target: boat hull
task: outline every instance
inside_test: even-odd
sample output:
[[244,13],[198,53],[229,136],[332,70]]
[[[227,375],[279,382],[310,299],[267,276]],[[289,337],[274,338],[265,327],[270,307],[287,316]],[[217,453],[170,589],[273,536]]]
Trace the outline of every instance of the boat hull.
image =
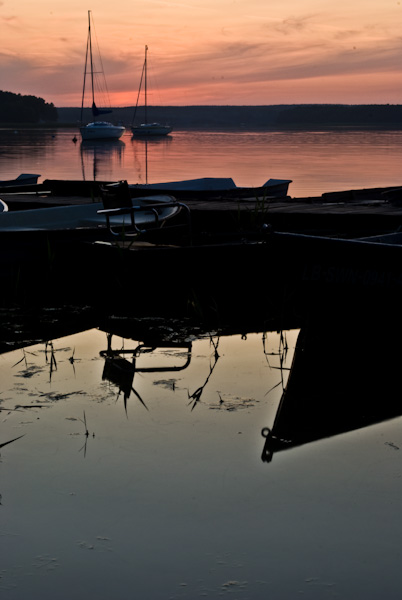
[[167,135],[172,132],[172,127],[167,125],[162,125],[158,123],[153,123],[151,124],[143,124],[136,126],[131,127],[131,130],[134,137],[162,136]]
[[[170,195],[179,200],[196,199],[208,200],[249,198],[253,200],[260,198],[264,199],[275,198],[286,198],[291,180],[270,180],[261,187],[237,187],[231,178],[201,178],[199,179],[151,184],[129,184],[129,190],[132,198],[160,195]],[[110,181],[80,180],[57,180],[45,179],[38,189],[33,187],[32,191],[50,191],[53,196],[78,196],[94,198],[100,196],[100,187],[114,183]]]
[[41,176],[38,174],[26,174],[24,173],[19,175],[16,179],[10,180],[6,180],[0,181],[0,187],[10,187],[17,186],[30,185],[37,184],[38,178]]
[[106,123],[94,122],[80,128],[81,137],[83,141],[96,140],[117,140],[121,138],[125,131],[125,127],[119,125],[115,126],[110,123]]
[[[27,232],[65,232],[83,230],[85,236],[90,229],[98,233],[102,230],[106,230],[106,219],[105,214],[101,212],[104,208],[102,201],[83,204],[15,211],[8,211],[5,203],[0,204],[0,231],[2,235],[7,234],[21,235]],[[153,196],[142,201],[139,197],[135,201],[136,208],[135,217],[135,223],[139,226],[148,226],[156,223],[155,211],[149,208],[150,204],[157,206],[157,217],[159,221],[164,221],[176,215],[180,210],[179,205],[173,204],[171,196]],[[111,226],[118,227],[130,226],[131,218],[127,215],[110,216]]]
[[249,198],[254,200],[257,198],[267,199],[272,198],[286,198],[287,196],[290,180],[278,181],[278,184],[272,184],[259,187],[202,187],[187,185],[180,185],[180,182],[170,184],[129,184],[130,193],[134,198],[136,195],[171,194],[178,199],[201,199],[205,200]]

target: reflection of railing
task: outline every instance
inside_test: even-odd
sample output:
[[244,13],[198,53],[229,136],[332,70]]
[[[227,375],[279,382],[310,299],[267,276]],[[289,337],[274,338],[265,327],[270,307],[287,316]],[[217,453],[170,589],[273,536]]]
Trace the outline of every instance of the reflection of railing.
[[[119,387],[119,393],[123,393],[126,410],[127,408],[127,401],[132,392],[146,408],[145,403],[135,389],[133,384],[135,373],[150,373],[173,372],[181,371],[187,368],[191,361],[192,342],[160,342],[156,345],[152,346],[140,343],[133,349],[128,349],[122,348],[115,350],[112,349],[112,333],[107,335],[107,349],[99,353],[104,358],[105,362],[102,379],[110,382]],[[177,365],[166,365],[142,367],[137,366],[137,360],[141,355],[154,353],[156,351],[162,349],[166,351],[171,350],[175,352],[174,356],[177,358],[177,350],[181,350],[185,352],[185,356],[183,364]],[[127,360],[124,355],[130,355],[133,360]]]

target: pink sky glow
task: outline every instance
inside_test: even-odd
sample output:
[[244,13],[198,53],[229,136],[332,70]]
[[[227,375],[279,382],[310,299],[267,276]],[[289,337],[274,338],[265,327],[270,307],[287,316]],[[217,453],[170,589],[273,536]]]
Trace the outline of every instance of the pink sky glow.
[[335,3],[328,0],[163,0],[95,0],[86,8],[80,0],[36,0],[2,0],[0,4],[0,17],[2,24],[2,42],[0,52],[1,90],[39,96],[58,106],[80,106],[87,31],[87,10],[92,10],[95,36],[100,49],[112,106],[130,106],[135,104],[146,43],[149,48],[149,105],[250,105],[312,103],[384,103],[399,104],[402,100],[402,37],[400,30],[402,4],[394,0],[339,0]]

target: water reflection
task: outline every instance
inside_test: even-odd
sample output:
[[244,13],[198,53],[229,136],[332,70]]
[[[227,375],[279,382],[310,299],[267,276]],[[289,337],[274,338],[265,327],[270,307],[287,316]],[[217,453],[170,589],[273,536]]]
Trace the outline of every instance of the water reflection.
[[[112,153],[110,159],[97,162],[96,175],[99,180],[112,181],[126,179],[131,183],[144,183],[146,176],[145,150],[149,149],[149,183],[206,177],[232,177],[240,187],[260,186],[271,177],[275,178],[292,179],[290,194],[296,197],[314,196],[330,191],[400,185],[400,168],[402,149],[402,136],[400,131],[376,131],[336,130],[319,132],[298,131],[236,132],[177,131],[171,139],[150,141],[132,140],[127,133],[121,140],[125,144],[124,159]],[[0,180],[8,180],[21,173],[41,173],[44,179],[79,179],[83,176],[80,147],[72,141],[74,135],[79,136],[78,128],[50,130],[0,130]],[[85,177],[91,178],[94,170],[93,159],[85,163]]]
[[125,143],[121,140],[101,141],[103,140],[94,140],[92,141],[82,141],[80,145],[80,151],[82,170],[82,176],[83,180],[89,179],[95,181],[103,178],[102,176],[110,167],[111,162],[121,168],[125,149]]
[[[340,433],[333,423],[347,423],[354,406],[378,408],[397,398],[400,326],[391,330],[392,319],[382,323],[334,320],[333,314],[303,324],[302,332],[245,328],[235,331],[208,331],[179,322],[98,316],[97,327],[76,321],[53,314],[39,344],[21,344],[19,319],[13,315],[17,341],[25,348],[1,354],[1,510],[4,518],[1,593],[8,600],[32,597],[71,599],[71,573],[85,572],[84,585],[80,579],[75,591],[99,598],[123,598],[135,579],[137,596],[156,599],[209,597],[213,599],[232,592],[237,599],[294,598],[302,592],[306,597],[328,597],[336,590],[357,591],[366,568],[374,572],[379,560],[392,560],[390,578],[399,572],[399,512],[401,488],[399,449],[402,445],[399,427],[382,424],[380,429],[359,437],[339,436],[326,445],[318,441],[325,435]],[[269,426],[279,445],[270,449],[271,454],[283,449],[278,443],[290,439],[294,450],[277,456],[268,470],[261,460],[261,428]],[[115,401],[123,395],[127,413]],[[376,593],[383,589],[382,575]]]
[[[102,322],[96,331],[104,336],[103,348],[97,352],[103,363],[101,381],[111,383],[117,390],[117,397],[123,395],[125,408],[131,395],[136,396],[145,405],[134,385],[136,375],[149,374],[153,375],[181,373],[192,367],[194,344],[207,343],[209,348],[203,368],[206,372],[196,386],[188,384],[187,400],[192,409],[199,404],[221,358],[220,345],[237,338],[246,346],[249,338],[260,337],[260,356],[266,367],[276,378],[275,386],[266,388],[264,393],[269,394],[273,389],[284,386],[288,351],[287,334],[283,331],[269,331],[265,329],[259,334],[255,328],[248,331],[242,322],[241,334],[233,325],[228,329],[210,331],[203,325],[197,325],[192,321],[176,321],[155,318],[147,319],[137,319],[121,317],[102,317]],[[20,321],[14,331],[8,331],[7,338],[0,347],[0,352],[7,355],[13,354],[13,348],[17,348],[22,355],[12,363],[11,368],[27,381],[38,375],[44,376],[50,385],[57,385],[61,366],[69,371],[68,379],[76,379],[83,360],[77,347],[80,343],[79,336],[76,345],[63,346],[63,340],[82,335],[90,335],[94,330],[85,328],[93,322],[93,317],[80,312],[69,314],[67,320],[63,323],[63,314],[50,310],[48,323],[44,316],[34,323]],[[255,359],[251,354],[247,359],[241,354],[235,358],[246,363]],[[224,390],[217,393],[220,405],[224,403]],[[43,338],[43,349],[31,345]],[[7,330],[7,325],[3,324],[3,337]],[[11,318],[13,323],[19,318],[15,315]],[[53,391],[43,397],[53,397]],[[171,389],[175,391],[175,384],[173,379]],[[19,408],[31,406],[18,404]]]
[[59,142],[57,129],[41,130],[9,129],[0,129],[0,171],[5,174],[0,177],[3,180],[11,179],[18,176],[21,172],[41,173],[44,160],[50,160],[56,151]]
[[136,148],[136,146],[147,149],[148,147],[151,148],[154,146],[163,146],[167,147],[171,144],[173,140],[172,136],[169,135],[165,136],[156,137],[158,136],[150,137],[146,138],[146,137],[142,138],[133,136],[131,137],[131,141],[133,145],[134,151]]
[[[118,387],[118,395],[123,394],[124,400],[124,406],[127,413],[127,401],[132,393],[137,397],[146,409],[146,404],[139,394],[134,388],[134,377],[135,373],[169,373],[181,371],[185,369],[189,366],[191,359],[192,342],[167,342],[162,339],[158,342],[153,341],[152,345],[145,343],[139,343],[132,349],[124,347],[124,342],[121,341],[118,349],[113,349],[112,344],[113,333],[107,333],[107,349],[100,352],[100,356],[104,358],[105,362],[103,371],[102,378],[114,384]],[[185,357],[182,365],[169,365],[146,367],[138,365],[138,360],[145,354],[155,354],[161,351],[163,350],[164,355],[171,355],[173,359]],[[131,355],[131,361],[124,358]]]
[[320,318],[312,319],[299,333],[290,374],[279,405],[272,428],[265,427],[262,431],[265,442],[262,454],[263,462],[270,462],[277,452],[370,426],[402,415],[402,406],[398,392],[401,351],[399,343],[401,328],[397,320],[389,315],[386,319],[382,316],[380,321],[334,316],[325,321]]
[[[148,410],[153,393],[148,385],[144,385],[143,375],[182,374],[188,370],[186,389],[187,405],[193,410],[200,405],[206,395],[209,407],[232,410],[249,404],[244,398],[233,403],[233,397],[222,384],[214,391],[215,399],[211,404],[209,387],[211,380],[221,377],[222,350],[226,356],[228,339],[246,343],[249,337],[259,336],[259,357],[253,354],[248,357],[242,352],[236,357],[237,365],[258,364],[263,360],[270,375],[264,385],[264,397],[277,399],[271,421],[264,417],[260,424],[264,441],[262,462],[271,462],[274,455],[278,452],[368,427],[402,415],[402,408],[397,391],[400,360],[399,336],[402,328],[391,313],[370,324],[366,313],[349,315],[341,311],[329,319],[323,313],[311,314],[297,335],[297,342],[294,347],[288,341],[289,332],[285,330],[271,331],[262,329],[258,335],[253,328],[249,336],[243,322],[241,331],[211,331],[189,324],[156,319],[106,318],[97,331],[103,335],[103,348],[97,352],[104,364],[98,381],[107,382],[116,401],[122,396],[126,415],[130,398],[136,399]],[[68,328],[53,318],[43,335],[46,340],[42,351],[21,347],[22,357],[12,363],[12,369],[20,369],[20,376],[27,381],[42,374],[52,386],[56,385],[60,363],[69,363],[71,379],[77,377],[76,369],[82,360],[75,346],[63,348],[61,359],[56,337],[51,340],[52,330],[68,335]],[[197,370],[202,365],[203,375],[193,375],[194,345],[207,344],[209,349],[203,360],[196,358]],[[14,407],[7,405],[7,410],[26,410],[45,406],[38,401],[19,403]],[[45,402],[70,395],[52,390],[40,396]],[[171,392],[177,392],[177,377],[159,380]],[[34,362],[34,358],[44,356],[44,367]],[[77,331],[77,324],[71,320],[71,333]],[[10,346],[10,340],[1,348],[4,353]],[[296,331],[291,331],[291,340],[295,339]],[[252,370],[247,385],[252,385]],[[236,379],[236,385],[241,389],[242,383]]]
[[[218,350],[219,342],[219,338],[215,341],[211,336],[210,340],[213,348],[213,356],[211,360],[210,359],[209,371],[203,384],[196,388],[191,394],[189,392],[189,401],[191,405],[191,410],[193,410],[201,400],[204,391],[211,377],[218,362],[219,356]],[[222,397],[219,393],[219,399],[221,405],[223,402]]]
[[[153,148],[167,150],[172,141],[172,137],[168,135],[169,136],[164,136],[152,138],[143,138],[132,136],[131,140],[133,149],[134,167],[136,175],[136,182],[146,184],[148,184],[149,171],[148,146],[151,152]],[[154,158],[151,154],[150,158]]]

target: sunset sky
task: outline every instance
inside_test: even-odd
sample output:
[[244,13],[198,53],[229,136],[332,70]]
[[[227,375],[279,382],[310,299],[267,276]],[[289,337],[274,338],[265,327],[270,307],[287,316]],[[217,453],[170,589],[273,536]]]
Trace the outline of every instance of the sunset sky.
[[92,11],[96,36],[100,49],[112,106],[129,106],[135,104],[146,43],[149,48],[149,104],[160,105],[249,105],[308,103],[402,103],[402,0],[174,0],[93,0],[87,7],[79,0],[4,0],[0,2],[1,30],[0,73],[2,90],[39,96],[58,106],[80,106],[88,22],[87,11]]

